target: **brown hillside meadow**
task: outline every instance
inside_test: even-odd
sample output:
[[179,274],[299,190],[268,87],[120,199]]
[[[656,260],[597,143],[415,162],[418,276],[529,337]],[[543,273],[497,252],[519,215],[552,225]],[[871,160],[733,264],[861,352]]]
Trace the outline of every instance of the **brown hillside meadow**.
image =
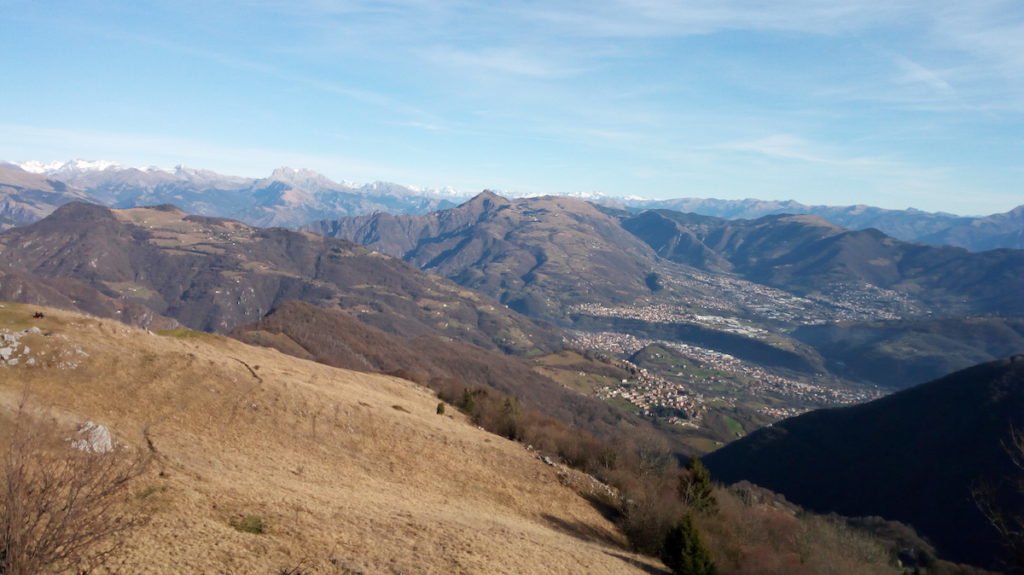
[[23,334],[15,348],[16,365],[0,360],[0,420],[9,421],[27,391],[30,404],[68,427],[89,420],[108,427],[124,450],[152,455],[147,472],[133,481],[128,506],[149,519],[128,535],[101,573],[339,573],[395,574],[668,573],[655,560],[626,552],[623,535],[576,491],[563,484],[585,484],[544,463],[523,446],[479,430],[453,409],[439,416],[434,394],[406,380],[332,368],[217,336],[181,330],[157,334],[109,321],[46,308],[43,319],[31,319],[37,308],[0,303],[0,333],[19,333],[34,326],[40,332]]

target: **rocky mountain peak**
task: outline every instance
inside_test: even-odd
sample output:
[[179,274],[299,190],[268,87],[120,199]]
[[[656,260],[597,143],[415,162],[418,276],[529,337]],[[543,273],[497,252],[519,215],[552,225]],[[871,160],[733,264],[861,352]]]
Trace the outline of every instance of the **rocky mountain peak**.
[[325,188],[340,188],[340,184],[336,183],[320,173],[307,169],[296,169],[288,167],[279,167],[273,171],[267,179],[269,180],[282,182],[307,191],[314,191]]

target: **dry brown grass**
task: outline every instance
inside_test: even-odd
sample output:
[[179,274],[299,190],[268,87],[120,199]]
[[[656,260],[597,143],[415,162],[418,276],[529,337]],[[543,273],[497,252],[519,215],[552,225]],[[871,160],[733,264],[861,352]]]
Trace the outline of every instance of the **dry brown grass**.
[[[216,336],[181,338],[155,335],[117,323],[46,309],[46,318],[37,324],[44,332],[23,337],[37,364],[0,368],[0,412],[8,415],[27,385],[35,401],[69,421],[93,420],[109,427],[119,441],[141,449],[150,444],[156,452],[150,473],[137,481],[135,503],[152,518],[132,536],[110,570],[119,573],[275,573],[300,564],[305,573],[659,573],[657,562],[624,552],[622,534],[577,493],[563,486],[557,469],[547,466],[518,444],[478,430],[458,414],[436,415],[436,398],[425,389],[400,379],[335,369]],[[36,309],[5,303],[0,310],[0,329],[23,320]],[[256,535],[232,527],[248,515],[260,518],[266,532]]]

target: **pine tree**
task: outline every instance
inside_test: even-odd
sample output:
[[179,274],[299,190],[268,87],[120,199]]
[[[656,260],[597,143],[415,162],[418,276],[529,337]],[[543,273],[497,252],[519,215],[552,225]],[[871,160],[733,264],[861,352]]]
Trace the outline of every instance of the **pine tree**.
[[691,508],[701,513],[710,514],[717,512],[717,501],[714,495],[709,471],[698,458],[693,457],[687,465],[687,473],[680,477],[678,488],[680,498]]
[[667,532],[662,546],[661,559],[672,571],[673,575],[717,575],[717,571],[708,551],[704,544],[696,527],[693,523],[692,515],[688,513],[682,518]]

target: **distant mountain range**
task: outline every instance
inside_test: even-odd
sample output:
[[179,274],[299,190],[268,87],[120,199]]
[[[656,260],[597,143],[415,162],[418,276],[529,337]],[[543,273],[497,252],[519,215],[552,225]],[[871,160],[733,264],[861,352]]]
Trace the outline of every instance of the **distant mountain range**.
[[795,201],[769,201],[753,199],[729,200],[698,198],[681,198],[672,200],[606,199],[600,201],[609,205],[627,207],[632,210],[661,209],[712,216],[727,219],[755,219],[770,215],[814,215],[838,226],[853,230],[877,229],[892,237],[906,241],[964,247],[973,251],[979,251],[1003,247],[1020,249],[1024,248],[1024,204],[1007,212],[985,216],[968,217],[939,212],[926,212],[914,209],[894,210],[863,205],[841,206],[806,205]]
[[815,216],[767,216],[754,220],[727,220],[666,210],[650,210],[622,220],[623,227],[641,238],[666,259],[710,271],[735,273],[747,280],[772,286],[805,296],[834,294],[838,291],[860,291],[862,286],[896,292],[895,302],[902,317],[933,313],[942,315],[972,314],[1024,315],[1024,299],[1019,296],[1024,284],[1024,251],[1005,249],[973,253],[962,248],[916,244],[896,240],[875,229],[849,231]]
[[[717,480],[728,482],[747,480],[776,491],[795,502],[815,510],[854,516],[876,515],[910,523],[933,542],[946,557],[992,568],[1001,568],[998,558],[1003,554],[997,532],[982,515],[972,493],[985,484],[996,485],[1020,473],[1005,450],[1011,428],[1024,429],[1024,355],[976,366],[860,406],[812,412],[769,426],[706,456],[704,461]],[[998,493],[998,502],[1011,516],[1024,517],[1024,494],[1010,490]]]
[[[171,203],[192,214],[238,219],[250,225],[300,227],[313,221],[383,212],[398,214],[422,214],[451,207],[470,198],[470,194],[448,189],[420,189],[384,182],[361,185],[333,181],[311,170],[280,168],[265,178],[243,178],[179,166],[171,170],[123,167],[115,163],[75,160],[66,162],[28,162],[0,164],[0,228],[33,222],[63,203],[85,199],[111,207],[122,208]],[[687,198],[661,200],[615,198],[596,194],[575,194],[581,199],[636,212],[647,209],[664,209],[730,219],[752,219],[778,214],[816,215],[836,225],[855,230],[875,228],[896,239],[939,245],[954,245],[978,251],[1003,247],[1024,249],[1024,205],[1002,214],[977,217],[966,217],[915,210],[891,210],[867,206],[808,206],[795,201],[733,200]],[[28,172],[41,177],[32,181],[19,172]]]
[[[384,182],[361,185],[334,182],[322,175],[309,170],[281,167],[265,178],[243,178],[180,166],[171,170],[125,167],[109,162],[70,161],[63,163],[26,162],[19,165],[0,163],[0,195],[4,192],[4,182],[35,174],[47,182],[59,182],[69,193],[66,197],[48,196],[50,210],[63,203],[85,199],[114,208],[125,208],[172,204],[192,214],[230,218],[261,227],[297,227],[318,219],[384,211],[403,213],[422,213],[453,206],[465,197],[452,190],[421,190]],[[28,223],[28,218],[20,218],[19,223]]]
[[0,230],[12,227],[29,224],[39,220],[46,216],[59,206],[72,201],[91,201],[87,194],[71,187],[61,181],[43,175],[27,172],[13,165],[0,163]]

